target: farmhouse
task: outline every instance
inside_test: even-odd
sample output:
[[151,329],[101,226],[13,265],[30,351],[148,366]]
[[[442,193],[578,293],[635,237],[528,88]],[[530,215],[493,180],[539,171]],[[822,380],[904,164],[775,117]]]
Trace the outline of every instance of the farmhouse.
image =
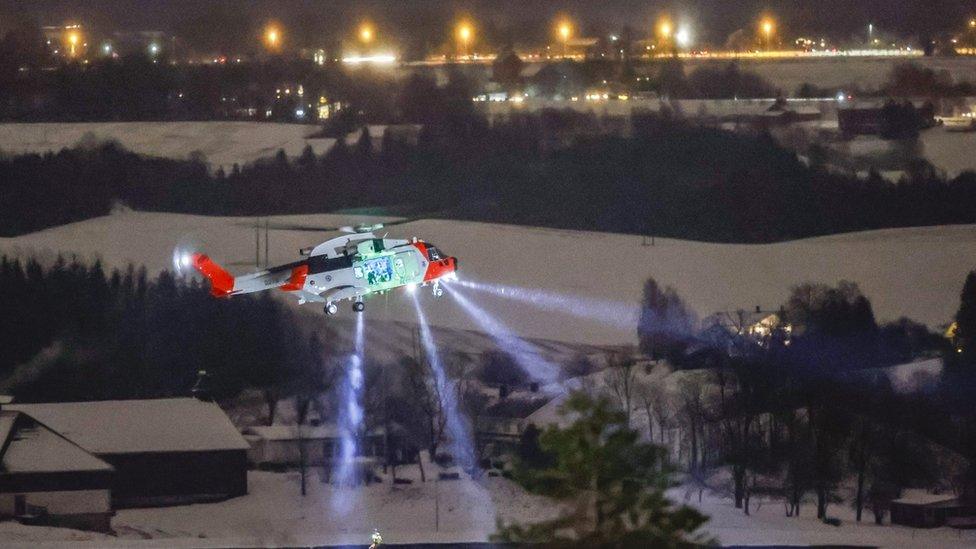
[[115,468],[111,491],[113,508],[176,504],[223,499],[247,494],[247,443],[217,404],[190,398],[163,399],[10,405],[7,409],[25,413]]
[[28,415],[17,411],[3,410],[0,414],[0,511],[0,519],[13,518],[27,524],[38,524],[106,532],[110,530],[110,521],[113,514],[110,494],[113,470],[109,464],[86,451]]

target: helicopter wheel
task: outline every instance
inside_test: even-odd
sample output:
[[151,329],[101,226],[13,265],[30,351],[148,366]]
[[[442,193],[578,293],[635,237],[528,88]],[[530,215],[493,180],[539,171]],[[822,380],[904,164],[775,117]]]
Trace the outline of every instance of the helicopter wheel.
[[329,303],[325,306],[324,310],[327,315],[331,316],[337,314],[338,310],[337,304],[333,303]]
[[365,307],[365,303],[361,301],[357,301],[353,303],[352,308],[354,312],[360,313],[364,311]]

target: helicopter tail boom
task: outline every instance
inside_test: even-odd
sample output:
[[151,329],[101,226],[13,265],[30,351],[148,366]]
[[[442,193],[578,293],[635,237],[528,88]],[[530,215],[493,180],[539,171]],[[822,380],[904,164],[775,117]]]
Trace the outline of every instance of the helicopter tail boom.
[[201,253],[194,253],[191,257],[193,267],[209,280],[211,285],[211,294],[216,297],[224,297],[229,295],[234,292],[235,280],[233,276],[206,255]]

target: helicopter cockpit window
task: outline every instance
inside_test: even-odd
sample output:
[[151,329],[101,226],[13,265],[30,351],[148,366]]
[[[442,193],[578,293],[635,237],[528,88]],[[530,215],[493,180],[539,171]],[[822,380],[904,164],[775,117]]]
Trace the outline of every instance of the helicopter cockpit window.
[[431,261],[437,261],[443,258],[441,253],[439,249],[434,246],[428,246],[427,251],[428,249],[428,256]]

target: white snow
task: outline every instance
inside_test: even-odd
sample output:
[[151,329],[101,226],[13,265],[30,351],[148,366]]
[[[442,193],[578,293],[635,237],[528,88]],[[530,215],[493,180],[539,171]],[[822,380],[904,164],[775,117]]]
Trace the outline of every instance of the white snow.
[[[861,523],[854,522],[854,511],[848,503],[831,504],[828,508],[828,516],[842,519],[842,526],[836,527],[824,524],[816,519],[815,502],[808,500],[803,504],[800,517],[786,518],[782,501],[754,499],[750,516],[745,516],[742,510],[735,509],[731,500],[706,494],[701,504],[697,503],[697,490],[689,491],[687,502],[711,517],[704,529],[724,544],[749,545],[859,545],[892,548],[938,547],[947,548],[973,547],[976,542],[976,532],[956,530],[948,528],[920,529],[890,525],[887,520],[883,526],[874,525],[871,512],[866,510]],[[671,492],[674,500],[685,501],[685,490],[675,490]]]
[[93,471],[112,471],[112,466],[87,452],[72,442],[43,425],[38,425],[34,422],[24,423],[16,430],[12,430],[19,412],[4,409],[0,414],[0,430],[2,434],[0,441],[0,466],[4,473],[23,474],[58,472]]
[[938,168],[946,172],[947,177],[953,178],[965,171],[976,171],[976,132],[950,132],[943,126],[921,132],[920,139],[923,145],[925,158]]
[[[634,343],[638,305],[644,280],[653,276],[661,285],[672,285],[701,317],[720,311],[755,308],[775,309],[787,299],[791,286],[808,281],[835,284],[842,279],[856,281],[872,302],[876,316],[882,321],[907,316],[935,327],[948,323],[958,306],[958,296],[967,273],[975,267],[976,225],[892,229],[839,235],[765,245],[736,245],[657,239],[654,246],[645,246],[641,236],[559,230],[443,220],[422,220],[390,229],[390,237],[421,237],[460,259],[460,278],[543,291],[565,297],[556,309],[546,310],[530,304],[463,289],[480,306],[524,337],[597,345]],[[100,258],[107,266],[124,268],[128,263],[145,264],[151,272],[171,268],[172,249],[179,243],[192,242],[220,262],[228,263],[254,257],[254,233],[248,219],[133,212],[125,212],[0,241],[0,252],[38,255],[49,261],[58,253],[77,254],[83,258]],[[447,328],[483,331],[449,296],[437,300],[426,292],[420,294],[430,323]],[[415,313],[409,299],[395,292],[369,300],[366,311],[370,318],[415,323]],[[314,233],[272,232],[270,245],[272,265],[296,260],[298,249],[328,238]],[[271,221],[320,225],[338,225],[365,220],[351,215],[274,216]]]
[[[325,544],[366,544],[374,528],[381,532],[386,543],[403,543],[485,541],[496,529],[496,518],[523,523],[552,518],[562,507],[551,500],[528,494],[510,481],[500,478],[415,483],[393,489],[388,481],[360,489],[336,488],[319,482],[318,469],[312,469],[308,479],[308,496],[299,495],[299,473],[249,472],[249,495],[222,502],[179,507],[120,510],[111,522],[117,537],[53,528],[27,527],[9,523],[0,523],[0,542],[6,547],[50,546],[69,547],[178,547],[293,546]],[[699,505],[696,490],[679,488],[670,491],[671,500],[692,505],[711,517],[704,530],[723,544],[755,545],[855,544],[894,548],[924,545],[950,548],[972,547],[976,540],[976,532],[943,528],[922,530],[890,525],[874,526],[870,512],[866,512],[862,524],[853,522],[853,510],[846,504],[831,504],[827,515],[842,519],[841,527],[828,526],[815,519],[813,501],[806,501],[799,518],[786,518],[781,502],[753,498],[751,517],[734,508],[730,500],[706,492]],[[336,516],[330,504],[337,493],[353,497],[354,504],[347,516]],[[399,468],[398,477],[420,479],[416,466]]]
[[887,367],[862,370],[850,373],[851,375],[864,376],[883,375],[889,379],[895,391],[904,394],[908,394],[933,388],[941,377],[943,369],[943,360],[939,358],[930,358]]
[[175,159],[186,159],[196,152],[202,153],[214,171],[219,167],[229,170],[236,163],[243,166],[258,159],[272,157],[282,148],[289,157],[298,157],[306,146],[310,144],[316,154],[325,154],[336,140],[308,137],[320,130],[318,126],[293,124],[248,122],[103,122],[99,123],[12,123],[0,124],[0,151],[8,154],[41,153],[75,147],[88,133],[98,141],[116,141],[130,151],[150,156]]
[[913,489],[905,491],[901,497],[893,502],[900,503],[907,503],[919,505],[925,505],[953,500],[958,498],[952,494],[935,494],[929,493],[923,490]]

